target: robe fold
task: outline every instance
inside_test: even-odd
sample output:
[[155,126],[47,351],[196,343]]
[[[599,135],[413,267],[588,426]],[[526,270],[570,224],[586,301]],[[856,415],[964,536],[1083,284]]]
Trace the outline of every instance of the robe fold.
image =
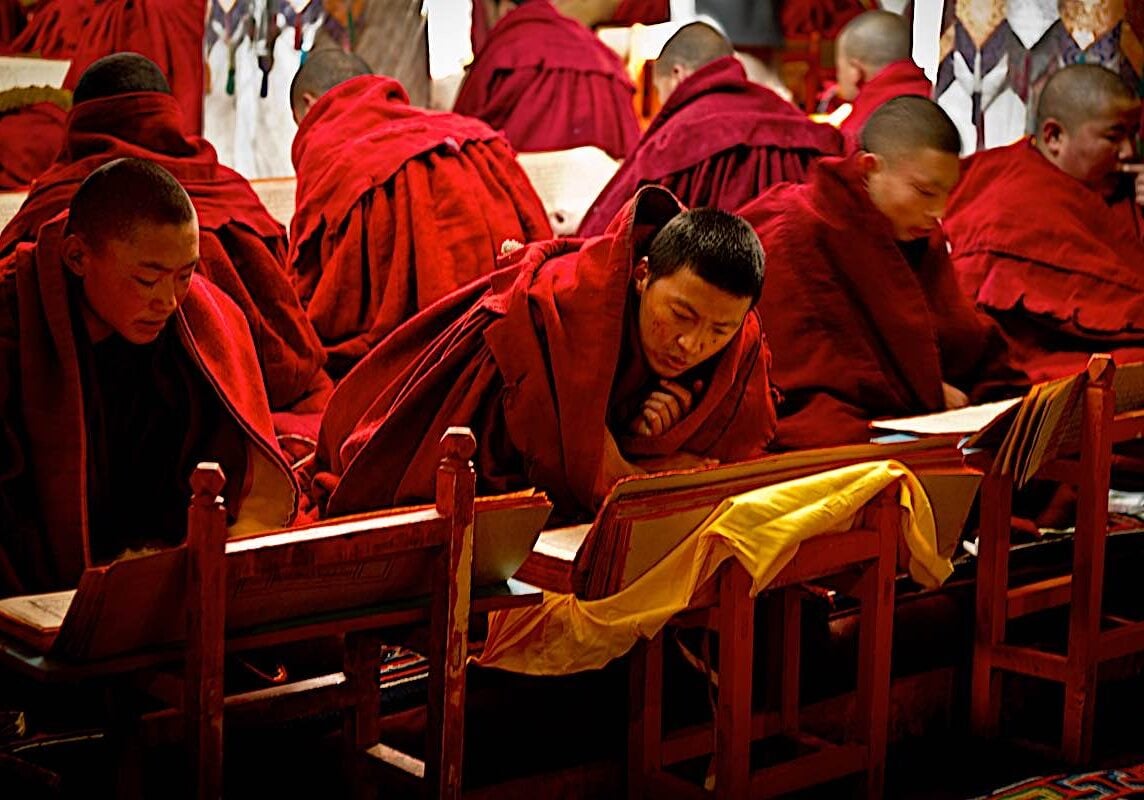
[[246,315],[255,343],[272,409],[314,415],[313,419],[283,422],[283,427],[302,433],[316,434],[317,415],[322,409],[332,386],[322,369],[325,352],[302,308],[285,267],[287,245],[285,229],[271,217],[245,178],[219,163],[214,149],[204,138],[184,134],[178,104],[169,94],[146,92],[103,98],[75,105],[68,118],[65,145],[54,165],[36,181],[22,208],[0,234],[0,255],[10,253],[19,241],[33,241],[41,225],[66,209],[79,185],[95,168],[120,157],[137,157],[154,161],[172,173],[186,189],[197,211],[200,229],[200,273],[229,295]]
[[[13,255],[0,262],[0,592],[34,592],[75,586],[83,569],[93,563],[89,537],[87,420],[75,325],[83,325],[69,297],[68,274],[61,257],[66,217],[47,224],[35,244],[21,244]],[[167,326],[225,414],[245,434],[247,445],[247,475],[227,477],[243,487],[232,531],[251,531],[288,524],[297,509],[296,483],[276,443],[269,406],[261,383],[247,379],[258,369],[247,325],[235,303],[208,282],[195,275],[185,300]]]
[[933,86],[922,70],[911,60],[902,60],[890,63],[871,80],[863,85],[855,99],[850,113],[840,125],[840,130],[846,140],[846,152],[853,152],[859,148],[861,131],[871,115],[886,102],[900,96],[918,96],[930,98],[933,92]]
[[105,56],[124,51],[139,53],[155,62],[166,77],[183,116],[187,133],[201,134],[203,123],[203,102],[205,79],[204,43],[206,11],[204,0],[91,0],[91,8],[84,22],[73,53],[69,55],[72,63],[64,83],[65,88],[74,89],[84,71],[95,61]]
[[767,186],[784,181],[802,182],[809,162],[817,156],[841,153],[841,138],[831,126],[811,123],[802,112],[767,88],[749,81],[741,63],[730,55],[701,67],[673,91],[629,158],[625,160],[586,215],[578,231],[581,236],[598,235],[641,185],[658,184],[670,190],[688,207],[717,207],[731,212],[758,196]]
[[978,314],[960,293],[940,229],[929,238],[899,246],[890,223],[868,198],[856,157],[822,159],[812,166],[808,184],[776,186],[740,211],[757,230],[766,252],[766,275],[759,309],[765,334],[774,347],[772,377],[782,397],[776,448],[795,449],[869,440],[868,420],[940,411],[944,408],[942,382],[950,383],[980,402],[1025,383],[1007,363],[1003,338],[988,319]]
[[1119,363],[1144,360],[1144,216],[1133,198],[1130,176],[1125,176],[1122,198],[1111,202],[1055,166],[1038,151],[1030,138],[1005,147],[980,152],[966,159],[961,180],[950,199],[944,224],[951,244],[951,256],[963,291],[1002,325],[1015,361],[1035,382],[1079,373],[1093,352],[1111,352]]
[[518,7],[499,21],[475,56],[459,92],[453,111],[480,119],[503,133],[517,151],[551,151],[590,145],[598,147],[617,160],[626,157],[641,136],[634,108],[634,87],[618,57],[589,28],[560,14],[548,1],[533,0]]
[[552,237],[544,208],[504,138],[477,119],[413,108],[399,82],[386,77],[364,76],[345,82],[325,94],[305,116],[295,138],[292,155],[298,179],[296,208],[291,227],[289,265],[300,298],[325,347],[331,376],[340,377],[404,320],[463,285],[493,270],[504,240],[525,242]]
[[45,87],[24,87],[0,93],[0,140],[3,144],[0,154],[0,191],[12,191],[26,188],[54,162],[63,144],[66,115],[65,105],[70,104],[70,98],[63,92]]
[[[30,56],[51,59],[69,59],[73,57],[84,25],[90,14],[92,0],[40,0],[27,10],[26,24],[13,39],[0,46],[0,54],[16,56]],[[21,0],[12,0],[18,4]]]
[[773,435],[774,414],[767,374],[769,354],[753,310],[725,349],[678,380],[685,383],[702,374],[706,388],[689,414],[662,436],[629,436],[624,420],[612,431],[607,424],[617,402],[637,405],[616,390],[644,359],[633,324],[636,305],[632,271],[657,231],[681,210],[676,199],[659,187],[642,189],[603,236],[588,240],[555,240],[527,245],[504,259],[505,268],[459,290],[409,321],[370,353],[339,385],[323,418],[313,490],[330,515],[433,498],[439,436],[451,425],[470,425],[478,438],[476,465],[480,493],[538,487],[549,494],[562,515],[593,510],[624,467],[608,455],[618,450],[623,458],[636,460],[685,452],[730,461],[759,455]]

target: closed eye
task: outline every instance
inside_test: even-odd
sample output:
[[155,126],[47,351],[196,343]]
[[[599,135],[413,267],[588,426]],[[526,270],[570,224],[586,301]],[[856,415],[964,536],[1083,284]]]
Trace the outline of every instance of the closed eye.
[[149,288],[153,287],[158,283],[158,279],[153,280],[149,280],[138,276],[132,276],[136,283]]

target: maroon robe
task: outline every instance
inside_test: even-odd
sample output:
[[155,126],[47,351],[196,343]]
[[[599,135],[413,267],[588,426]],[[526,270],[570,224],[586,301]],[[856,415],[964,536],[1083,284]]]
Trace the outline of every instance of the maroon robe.
[[776,445],[787,450],[869,440],[869,420],[938,411],[944,409],[942,382],[951,383],[978,401],[1025,383],[1007,364],[1003,338],[989,320],[977,314],[958,289],[942,233],[901,246],[893,237],[891,224],[869,199],[855,155],[847,159],[826,158],[814,163],[808,184],[775,186],[740,212],[755,226],[766,252],[766,275],[759,309],[765,333],[774,347],[773,380],[783,396]]
[[544,208],[504,138],[477,119],[413,108],[398,81],[378,76],[363,76],[343,83],[322,96],[301,122],[293,147],[294,166],[298,177],[296,210],[291,226],[289,263],[299,295],[327,351],[329,373],[339,378],[404,320],[459,287],[493,270],[504,240],[525,242],[552,237]]
[[922,70],[911,60],[901,60],[888,65],[871,80],[862,86],[854,101],[851,112],[840,125],[840,130],[845,138],[848,153],[859,149],[861,131],[871,114],[888,101],[898,96],[918,96],[930,98],[933,92],[933,86]]
[[647,389],[632,378],[648,376],[632,317],[637,308],[631,273],[657,231],[681,210],[676,199],[660,188],[643,189],[603,236],[588,240],[557,240],[525,246],[506,260],[511,265],[458,291],[411,320],[373,350],[338,387],[324,416],[317,457],[315,493],[330,515],[433,498],[436,441],[449,425],[469,425],[477,435],[478,490],[487,493],[537,486],[548,493],[562,514],[594,509],[624,467],[608,457],[610,441],[626,459],[659,457],[683,451],[726,461],[759,456],[770,439],[775,424],[767,371],[769,355],[753,311],[725,349],[680,380],[687,382],[702,375],[707,388],[684,419],[660,437],[637,437],[626,433],[630,417],[616,418],[617,406],[636,410]]
[[[75,585],[83,569],[93,563],[89,531],[86,404],[75,324],[83,325],[75,313],[62,256],[65,217],[46,225],[36,243],[22,245],[0,264],[0,583],[0,593],[53,590]],[[261,383],[247,378],[258,369],[248,328],[240,310],[214,286],[195,275],[186,299],[167,324],[201,378],[213,391],[213,399],[247,437],[247,474],[229,477],[239,499],[238,524],[245,530],[289,524],[297,507],[296,485],[276,442],[266,397]],[[258,518],[243,520],[248,510]]]
[[272,409],[314,415],[314,419],[283,419],[282,428],[316,434],[316,414],[321,411],[332,387],[323,370],[324,354],[314,328],[306,317],[285,268],[287,245],[285,229],[269,215],[246,179],[219,163],[213,147],[202,138],[184,134],[176,99],[163,93],[145,92],[98,99],[76,105],[69,114],[66,144],[55,165],[37,180],[23,206],[0,234],[0,256],[11,252],[18,242],[34,240],[41,225],[66,209],[79,185],[96,168],[119,157],[136,157],[154,161],[172,173],[187,190],[198,214],[200,230],[200,272],[225,292],[241,307],[253,333]]
[[503,132],[517,151],[552,151],[588,145],[599,147],[614,158],[623,159],[637,143],[640,133],[634,107],[635,89],[618,57],[584,25],[559,13],[547,0],[523,3],[500,20],[476,55],[453,106],[456,113],[476,117]]
[[1144,361],[1144,215],[1134,199],[1128,175],[1120,198],[1111,202],[1049,162],[1028,138],[1008,146],[980,152],[966,159],[961,180],[951,197],[944,222],[951,244],[951,255],[963,291],[1002,325],[1015,361],[1037,382],[1080,372],[1093,352],[1111,352],[1120,363]]
[[26,9],[26,23],[14,38],[0,46],[0,53],[15,56],[31,56],[49,59],[72,59],[83,28],[92,11],[92,0],[39,0],[34,5]]
[[640,186],[655,183],[671,190],[687,207],[714,207],[734,212],[769,186],[784,181],[801,182],[812,158],[841,153],[841,138],[831,126],[811,123],[802,112],[767,88],[749,81],[741,63],[731,55],[706,64],[681,83],[671,94],[632,153],[598,197],[580,225],[580,236],[599,235]]
[[52,97],[58,90],[45,90],[41,86],[0,92],[0,192],[25,189],[54,162],[63,144],[67,111]]

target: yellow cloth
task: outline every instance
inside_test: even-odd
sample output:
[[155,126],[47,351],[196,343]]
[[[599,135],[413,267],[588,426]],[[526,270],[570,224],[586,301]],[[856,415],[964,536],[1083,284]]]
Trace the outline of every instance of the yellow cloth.
[[950,561],[938,555],[932,511],[922,486],[904,466],[892,460],[859,464],[747,492],[730,499],[655,566],[616,595],[588,602],[569,594],[546,593],[542,605],[491,614],[486,645],[476,663],[527,674],[563,674],[599,668],[630,650],[639,637],[652,638],[672,616],[686,608],[696,593],[726,559],[734,556],[753,577],[753,593],[763,589],[796,553],[800,542],[813,536],[850,529],[856,514],[883,489],[899,481],[903,536],[910,555],[910,575],[925,587],[938,587],[953,571]]

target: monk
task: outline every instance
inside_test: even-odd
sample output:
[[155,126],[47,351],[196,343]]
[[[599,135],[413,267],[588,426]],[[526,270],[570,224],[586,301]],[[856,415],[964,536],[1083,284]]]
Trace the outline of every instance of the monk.
[[478,436],[476,463],[479,493],[498,493],[535,485],[549,494],[560,514],[570,516],[594,510],[617,478],[645,471],[687,467],[757,456],[764,450],[774,430],[774,414],[767,374],[769,356],[753,306],[762,285],[763,256],[756,236],[742,219],[712,208],[684,212],[667,190],[647,186],[622,211],[603,236],[588,240],[555,240],[523,246],[505,259],[505,268],[469,285],[417,316],[376,347],[338,387],[323,418],[314,491],[328,515],[430,499],[434,492],[434,439],[450,425],[469,425]]
[[755,226],[768,256],[768,274],[759,309],[766,335],[776,348],[772,376],[782,395],[776,448],[795,449],[870,440],[869,420],[905,416],[963,406],[1024,385],[1023,378],[1008,366],[1001,334],[961,296],[938,222],[958,177],[960,141],[955,125],[935,103],[925,98],[901,97],[890,101],[872,115],[862,134],[862,150],[846,158],[825,158],[813,164],[808,184],[775,186],[740,212]]
[[933,88],[929,80],[912,59],[912,39],[909,24],[901,15],[889,11],[873,10],[858,15],[843,27],[836,44],[837,93],[839,98],[852,103],[852,110],[839,127],[847,142],[847,153],[859,148],[859,134],[872,113],[890,99],[901,96],[931,97]]
[[19,241],[33,241],[42,225],[65,209],[81,182],[96,167],[122,156],[143,157],[162,165],[185,185],[197,210],[201,242],[200,272],[237,302],[250,324],[272,408],[293,415],[278,417],[283,431],[315,436],[318,417],[332,387],[322,368],[325,353],[298,300],[285,268],[287,245],[285,229],[271,217],[244,178],[218,163],[214,149],[202,138],[185,134],[181,112],[156,64],[134,53],[112,55],[93,64],[76,87],[73,108],[68,118],[65,147],[54,165],[37,181],[20,211],[0,234],[0,255],[10,253]]
[[684,25],[665,44],[653,68],[656,91],[664,104],[635,149],[596,200],[579,227],[581,236],[599,235],[640,185],[656,183],[668,188],[688,207],[714,207],[734,211],[776,182],[803,180],[808,162],[821,155],[841,153],[841,139],[833,127],[811,123],[802,112],[770,90],[748,80],[742,64],[735,58],[732,45],[720,32],[703,22]]
[[634,108],[634,88],[620,59],[591,31],[593,26],[612,17],[619,0],[529,0],[502,17],[476,55],[454,104],[455,113],[476,117],[503,132],[517,151],[551,151],[589,145],[598,147],[617,159],[623,159],[635,147],[640,135]]
[[63,143],[65,118],[72,101],[70,92],[50,87],[20,87],[0,92],[0,142],[4,143],[0,151],[0,191],[13,191],[27,188],[31,182],[53,164]]
[[1046,83],[1036,108],[1036,135],[1001,148],[980,152],[966,160],[963,180],[951,198],[946,225],[962,290],[1001,325],[1016,361],[1037,382],[1080,372],[1093,352],[1112,352],[1120,363],[1144,360],[1144,174],[1133,144],[1140,118],[1140,98],[1117,74],[1097,65],[1073,65],[1056,72]]
[[492,271],[504,241],[524,242],[551,238],[552,233],[543,207],[505,138],[477,119],[413,108],[402,86],[391,78],[371,75],[369,67],[357,57],[335,48],[312,53],[294,78],[291,95],[298,128],[292,155],[298,180],[296,209],[291,226],[289,263],[298,293],[325,347],[329,374],[339,378],[404,320],[464,284]]
[[227,477],[224,493],[233,533],[289,524],[296,508],[297,488],[275,440],[267,399],[259,379],[253,343],[241,310],[223,293],[195,273],[200,253],[196,214],[188,195],[170,173],[142,159],[117,159],[93,171],[74,194],[68,212],[44,226],[35,244],[22,244],[0,267],[0,595],[74,587],[83,569],[142,548],[176,543],[185,537],[190,474],[200,460],[220,462]]

